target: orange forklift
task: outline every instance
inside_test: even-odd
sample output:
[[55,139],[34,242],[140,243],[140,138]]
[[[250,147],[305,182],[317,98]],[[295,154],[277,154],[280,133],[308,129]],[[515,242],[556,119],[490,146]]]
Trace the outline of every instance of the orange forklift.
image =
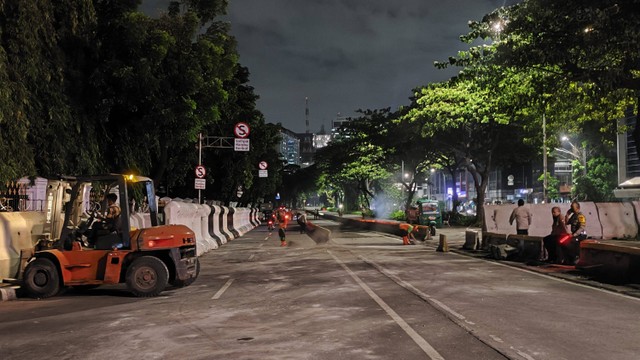
[[[46,298],[56,295],[61,288],[69,286],[78,289],[89,289],[108,284],[126,283],[128,290],[138,297],[156,297],[170,284],[176,287],[186,286],[195,281],[199,272],[199,261],[197,257],[195,233],[184,225],[158,225],[157,203],[152,179],[131,175],[110,174],[110,175],[65,178],[55,186],[50,183],[47,195],[48,201],[45,228],[55,234],[57,216],[61,217],[64,208],[64,218],[58,239],[44,238],[38,241],[33,255],[28,261],[23,273],[21,285],[28,295],[37,298]],[[145,228],[131,228],[130,217],[135,208],[142,208],[146,212],[135,216],[140,219],[147,219]]]

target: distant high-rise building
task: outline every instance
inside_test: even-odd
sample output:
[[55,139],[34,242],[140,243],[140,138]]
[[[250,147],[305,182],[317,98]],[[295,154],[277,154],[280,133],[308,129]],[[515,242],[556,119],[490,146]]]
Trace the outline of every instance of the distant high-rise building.
[[350,121],[349,117],[342,116],[341,117],[339,113],[336,117],[332,122],[331,135],[333,138],[337,134],[342,126]]
[[313,145],[314,134],[308,133],[300,133],[302,134],[297,134],[300,141],[300,158],[301,166],[304,167],[311,165],[314,161],[315,150]]
[[296,133],[283,127],[281,127],[280,133],[282,138],[279,146],[278,150],[282,157],[283,161],[286,161],[287,164],[294,165],[300,165],[300,140]]

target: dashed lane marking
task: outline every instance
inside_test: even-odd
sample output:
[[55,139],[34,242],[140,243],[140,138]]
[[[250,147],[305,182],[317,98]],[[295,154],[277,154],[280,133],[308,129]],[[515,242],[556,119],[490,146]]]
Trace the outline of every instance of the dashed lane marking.
[[216,293],[212,298],[212,300],[216,300],[219,299],[230,286],[233,283],[234,279],[232,278],[226,282],[224,286],[220,289]]

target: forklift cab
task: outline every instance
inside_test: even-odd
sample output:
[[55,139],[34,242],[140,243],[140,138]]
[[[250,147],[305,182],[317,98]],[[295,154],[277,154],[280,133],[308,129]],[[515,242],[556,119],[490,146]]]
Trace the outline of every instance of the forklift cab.
[[[131,249],[130,228],[130,202],[136,202],[148,201],[152,225],[157,227],[157,209],[152,181],[147,178],[130,175],[113,175],[80,177],[70,181],[73,185],[70,191],[70,200],[66,205],[64,221],[58,247],[68,251],[77,248],[87,250]],[[107,219],[109,208],[108,197],[115,197],[116,202],[112,205],[120,208],[120,214],[115,218]],[[110,226],[104,226],[110,222]]]

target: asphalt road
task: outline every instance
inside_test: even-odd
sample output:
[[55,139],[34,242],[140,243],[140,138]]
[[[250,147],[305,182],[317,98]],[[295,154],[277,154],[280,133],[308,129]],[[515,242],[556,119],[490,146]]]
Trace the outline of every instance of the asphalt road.
[[100,288],[82,293],[70,291],[52,299],[40,300],[21,299],[0,304],[0,358],[5,359],[207,359],[598,359],[637,359],[640,352],[640,299],[484,260],[452,253],[435,253],[435,244],[404,246],[398,237],[356,230],[342,229],[328,221],[318,221],[332,229],[332,242],[320,245],[291,229],[288,234],[289,246],[281,248],[276,235],[261,227],[201,257],[202,269],[199,279],[186,289],[170,289],[157,298],[141,299],[132,297],[120,286]]

